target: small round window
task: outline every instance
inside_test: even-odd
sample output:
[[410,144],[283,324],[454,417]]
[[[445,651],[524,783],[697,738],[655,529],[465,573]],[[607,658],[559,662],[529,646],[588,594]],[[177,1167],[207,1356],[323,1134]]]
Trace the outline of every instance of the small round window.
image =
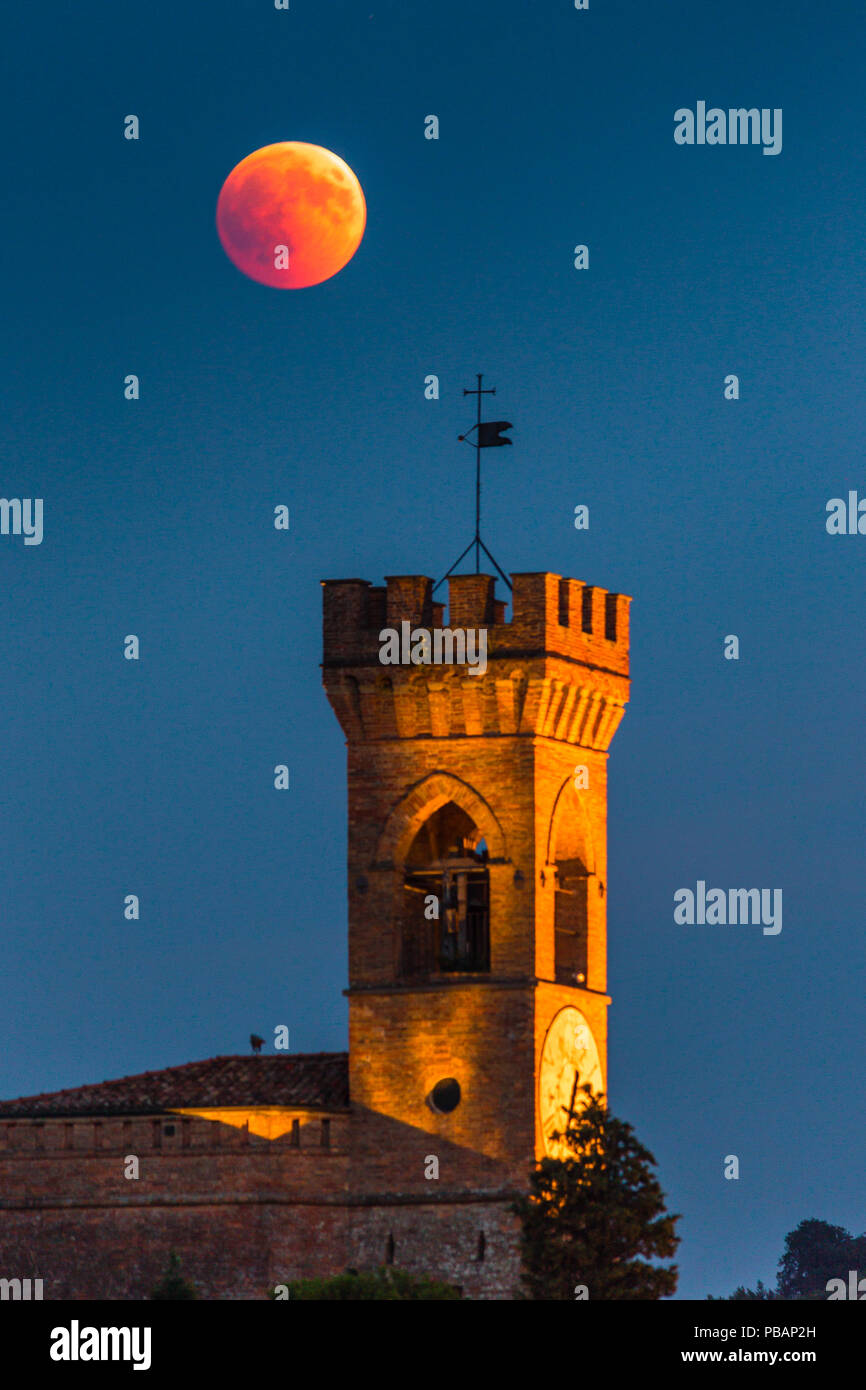
[[458,1081],[454,1078],[446,1078],[437,1082],[427,1098],[427,1102],[436,1113],[448,1114],[454,1111],[460,1102],[461,1098],[461,1089]]

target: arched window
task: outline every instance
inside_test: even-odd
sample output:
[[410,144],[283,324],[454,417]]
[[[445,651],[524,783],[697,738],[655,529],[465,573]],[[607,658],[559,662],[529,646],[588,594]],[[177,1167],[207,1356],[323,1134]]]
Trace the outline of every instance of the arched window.
[[586,985],[588,963],[588,898],[590,882],[594,877],[588,866],[593,863],[591,842],[585,812],[577,793],[571,785],[566,785],[560,793],[554,819],[554,841],[550,847],[551,858],[555,866],[555,978],[558,983],[576,986]]
[[587,895],[589,879],[583,863],[577,859],[557,859],[557,875],[555,897],[555,978],[558,983],[583,986],[586,982],[588,945],[588,928]]
[[463,809],[450,801],[429,817],[420,828],[408,852],[404,868],[402,935],[402,973],[405,979],[460,972],[490,972],[489,929],[489,882],[487,847],[472,820]]

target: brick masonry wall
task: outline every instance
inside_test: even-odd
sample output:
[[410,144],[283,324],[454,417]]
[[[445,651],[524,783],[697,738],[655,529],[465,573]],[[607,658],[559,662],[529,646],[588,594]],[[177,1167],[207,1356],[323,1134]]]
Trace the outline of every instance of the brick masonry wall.
[[[424,1177],[424,1160],[429,1154],[439,1157],[439,1190],[473,1191],[496,1189],[524,1181],[527,1162],[533,1151],[533,1096],[532,993],[528,987],[505,988],[467,984],[428,990],[352,996],[350,1030],[355,1115],[353,1130],[352,1192],[408,1193],[429,1191],[433,1185]],[[436,1082],[453,1076],[461,1085],[462,1101],[451,1114],[437,1114],[426,1101]]]
[[[459,1284],[468,1298],[507,1298],[516,1274],[516,1231],[504,1201],[471,1200],[472,1179],[492,1191],[502,1173],[491,1165],[486,1175],[463,1162],[476,1156],[432,1138],[374,1115],[372,1128],[362,1112],[331,1118],[336,1145],[326,1154],[316,1144],[294,1151],[285,1140],[246,1142],[225,1125],[189,1121],[233,1148],[211,1145],[165,1152],[140,1144],[141,1178],[123,1178],[124,1147],[92,1149],[93,1122],[74,1122],[78,1147],[66,1150],[52,1146],[67,1137],[66,1122],[19,1120],[4,1126],[7,1145],[0,1159],[0,1277],[42,1278],[45,1299],[144,1300],[165,1271],[170,1250],[178,1253],[184,1273],[207,1299],[263,1299],[274,1284],[302,1277],[334,1275],[349,1267],[373,1268],[385,1262],[387,1236],[394,1235],[397,1266]],[[100,1139],[140,1127],[145,1138],[161,1120],[100,1121]],[[439,1153],[444,1181],[440,1184],[423,1180],[423,1151]],[[380,1171],[371,1159],[377,1144],[388,1160]],[[478,1232],[485,1232],[485,1258],[479,1261]],[[447,1201],[449,1188],[459,1200]]]
[[[299,1146],[294,1147],[290,1132],[272,1142],[226,1124],[172,1115],[91,1120],[16,1120],[0,1124],[0,1277],[43,1277],[45,1298],[145,1298],[166,1269],[170,1249],[180,1254],[184,1275],[195,1280],[206,1298],[263,1298],[273,1283],[306,1274],[339,1272],[346,1266],[349,1115],[330,1115],[329,1149],[321,1147],[321,1116],[300,1113]],[[138,1156],[140,1177],[124,1177],[126,1157]]]
[[44,1299],[98,1299],[143,1300],[165,1272],[170,1249],[179,1253],[184,1276],[195,1281],[205,1299],[263,1299],[272,1285],[300,1275],[340,1273],[347,1265],[347,1214],[345,1206],[277,1204],[266,1201],[237,1202],[229,1186],[224,1202],[145,1206],[109,1205],[94,1207],[5,1211],[0,1212],[0,1263],[4,1277],[38,1277],[44,1280]]
[[[391,1205],[368,1209],[352,1208],[350,1246],[355,1267],[373,1267],[383,1264],[389,1236],[394,1238],[394,1265],[415,1275],[432,1275],[461,1288],[465,1299],[511,1299],[520,1286],[517,1220],[508,1212],[506,1203],[465,1202],[460,1204]],[[483,1258],[478,1238],[484,1234]]]

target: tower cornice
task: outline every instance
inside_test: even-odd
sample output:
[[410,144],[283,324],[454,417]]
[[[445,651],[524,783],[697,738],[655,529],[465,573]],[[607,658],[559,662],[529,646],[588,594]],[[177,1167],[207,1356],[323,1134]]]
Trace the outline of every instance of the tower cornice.
[[[324,581],[324,640],[323,682],[349,742],[362,743],[401,739],[507,736],[544,737],[605,753],[624,712],[629,692],[628,610],[631,598],[550,573],[514,574],[513,617],[505,622],[505,604],[497,600],[491,575],[453,575],[449,581],[449,620],[444,624],[444,605],[432,601],[432,581],[424,576],[391,576],[382,589],[361,580]],[[473,663],[433,660],[433,637],[438,629],[451,634],[474,634]],[[431,633],[431,649],[414,660],[408,645],[418,633]],[[398,662],[384,647],[393,632],[392,647],[402,651]],[[442,649],[453,656],[459,649],[443,640]],[[483,661],[478,653],[483,633]]]

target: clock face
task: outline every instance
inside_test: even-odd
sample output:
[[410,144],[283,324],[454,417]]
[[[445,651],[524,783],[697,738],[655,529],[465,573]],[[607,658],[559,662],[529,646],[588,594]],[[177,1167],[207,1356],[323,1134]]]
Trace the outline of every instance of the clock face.
[[562,1138],[557,1141],[551,1138],[554,1131],[565,1131],[569,1109],[579,1110],[585,1099],[579,1088],[589,1082],[594,1093],[603,1091],[603,1081],[597,1046],[589,1025],[582,1013],[574,1006],[566,1006],[558,1012],[551,1023],[543,1045],[539,1077],[539,1114],[546,1156],[557,1158],[574,1157],[573,1153]]

